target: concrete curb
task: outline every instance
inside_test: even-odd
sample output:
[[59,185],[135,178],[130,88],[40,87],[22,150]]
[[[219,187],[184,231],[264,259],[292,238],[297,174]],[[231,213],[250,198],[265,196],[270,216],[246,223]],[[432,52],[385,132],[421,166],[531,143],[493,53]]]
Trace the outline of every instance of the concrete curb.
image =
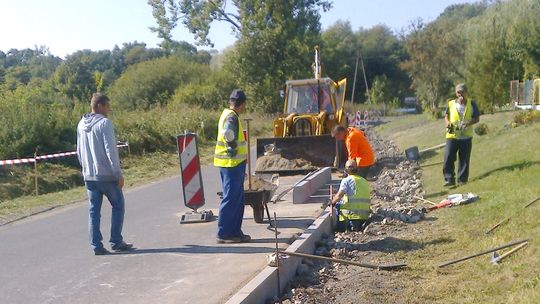
[[331,167],[326,167],[321,169],[317,172],[304,180],[295,185],[293,189],[293,203],[298,204],[307,202],[312,194],[331,181]]
[[[273,267],[267,266],[254,278],[229,299],[225,304],[246,304],[259,303],[263,304],[268,300],[277,296],[277,268]],[[331,224],[330,209],[328,206],[323,212],[305,231],[301,236],[286,249],[287,252],[314,253],[316,242],[322,238],[323,234],[331,234]],[[295,277],[297,268],[301,261],[301,258],[291,256],[283,261],[280,267],[280,290],[283,291],[289,281]]]

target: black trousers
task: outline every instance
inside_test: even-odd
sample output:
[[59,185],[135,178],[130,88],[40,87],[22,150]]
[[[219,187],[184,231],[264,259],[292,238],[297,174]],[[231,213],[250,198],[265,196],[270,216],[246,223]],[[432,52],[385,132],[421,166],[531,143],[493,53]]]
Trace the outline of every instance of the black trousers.
[[469,173],[469,164],[472,147],[472,138],[467,139],[446,139],[446,145],[444,159],[443,172],[445,181],[450,182],[455,182],[455,162],[458,155],[459,157],[458,168],[458,172],[457,176],[458,182],[465,183],[468,181]]
[[364,167],[358,167],[358,175],[366,179],[370,171],[370,168],[373,166],[366,166]]

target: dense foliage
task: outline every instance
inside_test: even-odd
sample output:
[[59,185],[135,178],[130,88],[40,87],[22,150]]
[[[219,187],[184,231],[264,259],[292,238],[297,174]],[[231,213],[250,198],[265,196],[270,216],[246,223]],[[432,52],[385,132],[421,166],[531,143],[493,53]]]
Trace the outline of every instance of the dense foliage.
[[460,82],[468,83],[471,96],[476,99],[483,111],[491,111],[498,106],[509,103],[509,81],[516,79],[521,80],[539,77],[540,59],[540,22],[536,15],[540,8],[540,2],[533,0],[511,0],[509,1],[484,1],[472,4],[451,5],[434,22],[427,24],[420,22],[413,24],[405,38],[407,50],[410,59],[401,64],[411,77],[418,96],[425,106],[435,108],[440,105],[453,95],[453,85]]
[[[335,79],[348,78],[347,98],[362,103],[399,105],[403,97],[417,95],[425,108],[436,108],[452,97],[454,85],[459,82],[468,82],[471,95],[485,112],[508,102],[508,82],[513,79],[523,80],[537,77],[540,67],[540,22],[536,15],[540,8],[540,2],[531,0],[488,1],[450,6],[432,23],[414,22],[406,32],[398,34],[382,24],[371,28],[352,29],[350,23],[339,21],[325,30],[321,30],[319,16],[332,6],[330,1],[316,0],[257,1],[149,0],[157,24],[151,28],[162,40],[159,48],[149,48],[143,43],[135,41],[116,46],[111,50],[79,50],[62,59],[50,53],[46,46],[32,49],[0,51],[0,111],[5,128],[0,128],[0,159],[29,156],[38,151],[49,152],[73,149],[75,142],[75,127],[82,113],[88,111],[88,101],[92,92],[101,91],[111,96],[119,139],[132,141],[133,152],[174,149],[174,135],[186,129],[204,132],[206,140],[212,138],[219,109],[225,106],[230,91],[237,86],[247,90],[249,109],[272,113],[280,109],[279,91],[287,80],[312,77],[313,47],[320,44],[323,75]],[[198,50],[196,46],[173,39],[173,30],[179,24],[186,26],[195,36],[199,44],[212,45],[207,33],[215,20],[228,22],[238,37],[236,44],[222,52]],[[354,92],[353,83],[355,73],[357,77]]]

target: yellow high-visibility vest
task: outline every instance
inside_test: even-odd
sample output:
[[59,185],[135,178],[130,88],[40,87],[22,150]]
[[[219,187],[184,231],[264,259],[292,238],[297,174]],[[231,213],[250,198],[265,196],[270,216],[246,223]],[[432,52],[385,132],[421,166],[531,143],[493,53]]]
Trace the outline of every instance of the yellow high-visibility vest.
[[[229,109],[225,109],[222,113],[218,125],[218,129],[217,140],[215,148],[214,161],[214,165],[218,167],[236,167],[247,159],[247,143],[245,139],[242,125],[240,119],[237,114],[233,110]],[[234,156],[229,156],[227,153],[227,149],[228,145],[224,137],[224,131],[225,119],[230,115],[236,115],[238,118],[238,128],[237,149],[237,154]]]
[[371,211],[370,206],[370,187],[367,181],[360,176],[352,175],[351,176],[354,181],[355,185],[355,194],[350,196],[346,194],[343,199],[344,203],[340,205],[340,210],[339,221],[352,220],[367,220],[369,217]]
[[457,126],[463,122],[470,122],[472,118],[472,114],[473,110],[471,100],[467,99],[466,105],[462,119],[457,111],[456,104],[457,101],[455,99],[449,101],[448,105],[449,115],[449,119],[450,123],[454,126],[454,132],[452,133],[446,132],[446,139],[473,138],[473,130],[471,126],[469,126],[463,130],[458,130]]

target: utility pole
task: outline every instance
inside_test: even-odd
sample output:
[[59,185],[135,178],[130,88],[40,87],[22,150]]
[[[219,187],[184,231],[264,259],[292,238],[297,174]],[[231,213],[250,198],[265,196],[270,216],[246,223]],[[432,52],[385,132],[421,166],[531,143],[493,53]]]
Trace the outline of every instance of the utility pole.
[[354,104],[355,86],[356,85],[357,73],[359,58],[359,50],[357,50],[356,60],[355,69],[354,77],[353,86],[352,90],[351,103]]
[[368,98],[368,103],[372,104],[371,103],[371,102],[369,90],[368,84],[366,76],[364,62],[363,63],[363,58],[359,49],[358,48],[358,52],[360,59],[362,67],[363,73],[366,89],[367,94]]

